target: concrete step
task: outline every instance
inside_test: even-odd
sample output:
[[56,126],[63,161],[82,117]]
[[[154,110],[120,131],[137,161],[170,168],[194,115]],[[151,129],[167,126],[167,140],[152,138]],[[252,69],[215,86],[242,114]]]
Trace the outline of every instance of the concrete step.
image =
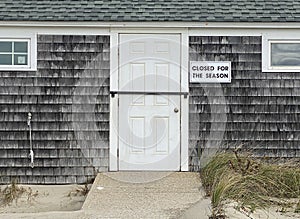
[[188,172],[112,172],[108,173],[99,173],[96,178],[82,209],[90,216],[94,216],[97,218],[178,218],[187,209],[195,203],[203,199],[204,195],[200,188],[201,184],[199,174]]

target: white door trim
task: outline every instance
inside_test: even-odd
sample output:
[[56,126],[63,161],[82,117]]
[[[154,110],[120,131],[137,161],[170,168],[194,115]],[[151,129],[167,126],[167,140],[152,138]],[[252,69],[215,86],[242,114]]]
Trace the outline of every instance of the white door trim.
[[[119,62],[118,64],[119,56],[119,47],[118,49],[119,41],[119,33],[133,33],[137,34],[141,33],[152,34],[175,33],[181,33],[181,86],[182,92],[189,92],[188,79],[188,47],[189,49],[188,41],[188,28],[172,29],[168,30],[158,29],[152,29],[150,30],[146,28],[140,29],[115,29],[111,29],[110,40],[110,90],[114,91],[118,90],[118,82],[119,80],[118,75]],[[116,94],[114,98],[110,94],[110,130],[109,139],[110,137],[109,146],[109,171],[119,171],[118,162],[118,118],[118,97]],[[181,116],[180,120],[181,150],[180,156],[181,164],[180,171],[188,171],[188,108],[189,110],[188,102],[189,104],[188,97],[186,99],[182,94],[181,99]]]
[[[187,171],[189,170],[188,165],[189,167],[189,152],[188,148],[189,148],[188,142],[189,134],[189,95],[187,95],[186,99],[185,97],[181,95],[181,125],[180,129],[181,139],[181,171]],[[188,93],[189,91],[189,80],[188,76],[189,74],[188,70],[189,52],[189,34],[187,29],[184,31],[182,31],[181,36],[182,45],[181,56],[181,82],[182,92],[184,92]]]

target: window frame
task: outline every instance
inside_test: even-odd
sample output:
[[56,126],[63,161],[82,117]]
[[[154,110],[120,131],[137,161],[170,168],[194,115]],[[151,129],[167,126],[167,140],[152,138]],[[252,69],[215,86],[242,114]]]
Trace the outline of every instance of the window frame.
[[272,51],[271,44],[274,43],[299,43],[300,45],[300,38],[292,38],[282,37],[281,39],[264,36],[263,38],[262,47],[262,71],[265,72],[300,72],[300,65],[298,66],[272,66]]
[[[36,41],[36,36],[26,37],[3,37],[3,39],[0,35],[0,42],[27,42],[27,65],[0,65],[0,71],[35,71],[37,70],[36,66],[37,66],[36,62],[37,62],[36,56],[37,58]],[[14,51],[12,51],[13,56],[14,55]]]

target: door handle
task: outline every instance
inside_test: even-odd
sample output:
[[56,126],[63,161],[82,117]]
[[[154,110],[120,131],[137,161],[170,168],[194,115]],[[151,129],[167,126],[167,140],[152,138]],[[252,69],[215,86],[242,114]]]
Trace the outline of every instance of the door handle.
[[177,113],[179,112],[179,109],[178,108],[174,108],[174,112]]

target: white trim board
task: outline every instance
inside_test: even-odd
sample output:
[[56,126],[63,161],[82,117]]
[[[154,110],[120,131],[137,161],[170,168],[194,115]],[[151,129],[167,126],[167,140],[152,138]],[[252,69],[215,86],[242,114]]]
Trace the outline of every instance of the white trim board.
[[264,36],[281,38],[285,39],[289,37],[289,36],[294,37],[296,37],[300,35],[300,27],[297,29],[278,29],[274,28],[274,29],[245,28],[233,28],[229,29],[225,28],[188,28],[189,36]]
[[[112,98],[110,94],[110,126],[109,147],[109,171],[118,171],[118,138],[118,129],[119,131],[118,124],[118,100],[117,96],[113,98]],[[117,90],[118,88],[118,61],[113,61],[115,62],[110,61],[110,90]],[[118,34],[116,31],[115,33],[111,33],[110,38],[110,60],[119,60],[118,56],[119,52],[118,48],[119,42]]]
[[62,35],[110,35],[114,33],[180,33],[184,32],[191,36],[218,36],[222,35],[231,36],[252,36],[271,35],[284,36],[294,34],[300,35],[300,25],[290,28],[288,24],[279,27],[275,26],[246,26],[248,25],[240,26],[228,26],[224,25],[218,26],[200,26],[202,25],[194,26],[183,26],[181,29],[175,26],[163,25],[166,23],[159,23],[159,26],[147,26],[147,24],[135,26],[129,25],[131,26],[122,25],[122,27],[106,26],[90,26],[82,24],[72,25],[64,25],[34,26],[28,24],[23,26],[0,25],[0,33],[1,37],[6,35],[11,36],[25,36],[29,34],[38,34],[49,35],[53,34]]
[[[181,139],[181,171],[188,171],[189,161],[188,147],[189,143],[188,139],[189,137],[189,116],[188,118],[189,112],[189,98],[187,94],[187,97],[181,96],[181,125],[180,129]],[[188,93],[189,91],[189,73],[188,75],[189,69],[188,70],[189,64],[189,41],[188,30],[186,29],[182,30],[181,37],[182,50],[181,53],[181,92],[185,92]]]
[[97,27],[92,28],[79,26],[75,27],[70,27],[56,26],[58,27],[53,26],[47,27],[25,26],[18,27],[14,26],[2,26],[4,27],[0,27],[0,35],[1,37],[6,35],[13,36],[18,36],[23,37],[31,34],[50,35],[110,35],[110,31],[109,28],[95,28]]

